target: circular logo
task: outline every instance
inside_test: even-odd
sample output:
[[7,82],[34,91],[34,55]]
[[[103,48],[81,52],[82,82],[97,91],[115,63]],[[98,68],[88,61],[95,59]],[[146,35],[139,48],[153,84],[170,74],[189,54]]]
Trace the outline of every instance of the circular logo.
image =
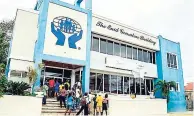
[[56,28],[61,30],[62,32],[70,34],[79,33],[82,29],[80,24],[76,21],[75,20],[68,17],[60,16],[56,17],[53,19],[54,26],[56,27]]

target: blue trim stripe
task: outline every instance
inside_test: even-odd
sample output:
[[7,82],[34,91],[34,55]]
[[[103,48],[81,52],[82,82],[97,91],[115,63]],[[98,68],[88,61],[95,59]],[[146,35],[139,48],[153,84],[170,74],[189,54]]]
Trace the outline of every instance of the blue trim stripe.
[[50,0],[50,2],[55,4],[69,8],[73,10],[80,11],[78,12],[86,13],[87,15],[88,11],[88,10],[78,7],[75,6],[61,1],[59,0]]
[[84,66],[85,64],[86,66],[86,61],[82,60],[77,60],[69,58],[62,57],[51,55],[43,54],[42,59],[45,60],[58,62],[71,64]]
[[[44,47],[45,35],[46,31],[47,19],[49,4],[49,0],[44,0],[40,8],[40,10],[38,22],[39,26],[38,31],[38,37],[35,47],[34,54],[35,64],[35,68],[38,69],[38,64],[41,63],[42,63],[42,56]],[[41,71],[39,70],[36,72],[38,73],[37,80],[38,81],[36,81],[34,86],[40,86],[40,81]]]
[[87,11],[88,9],[87,20],[87,31],[86,46],[86,65],[83,69],[82,84],[83,92],[86,93],[84,92],[89,92],[89,84],[90,78],[89,80],[90,74],[90,62],[91,50],[90,52],[91,44],[91,36],[92,20],[92,3],[91,1],[93,0],[87,0],[87,2],[85,4]]

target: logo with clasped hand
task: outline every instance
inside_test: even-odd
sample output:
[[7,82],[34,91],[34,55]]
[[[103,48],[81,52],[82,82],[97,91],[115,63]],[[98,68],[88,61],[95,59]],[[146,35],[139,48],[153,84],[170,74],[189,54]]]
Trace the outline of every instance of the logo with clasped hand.
[[75,49],[82,49],[79,47],[77,48],[76,43],[77,42],[82,38],[83,31],[80,24],[76,21],[70,18],[62,16],[57,16],[59,17],[55,17],[51,23],[51,31],[56,37],[57,38],[56,45],[63,46],[64,46],[66,40],[67,41],[68,41],[69,48]]

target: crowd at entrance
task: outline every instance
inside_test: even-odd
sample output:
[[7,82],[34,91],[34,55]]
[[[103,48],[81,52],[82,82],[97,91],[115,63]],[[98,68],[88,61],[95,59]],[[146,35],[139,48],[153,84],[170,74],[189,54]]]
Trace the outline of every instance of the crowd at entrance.
[[79,114],[84,113],[84,115],[103,115],[104,110],[107,116],[108,114],[108,106],[109,104],[108,95],[107,93],[104,97],[100,94],[98,94],[92,95],[91,92],[87,93],[82,93],[81,84],[81,82],[77,82],[73,85],[72,89],[69,80],[66,80],[66,82],[62,83],[57,80],[56,80],[53,78],[52,78],[47,82],[49,83],[45,83],[42,88],[44,95],[42,104],[45,105],[47,97],[50,98],[54,98],[58,100],[56,101],[59,101],[61,109],[63,107],[67,108],[66,109],[65,116],[68,112],[69,116],[73,111],[78,111],[76,115],[81,115]]

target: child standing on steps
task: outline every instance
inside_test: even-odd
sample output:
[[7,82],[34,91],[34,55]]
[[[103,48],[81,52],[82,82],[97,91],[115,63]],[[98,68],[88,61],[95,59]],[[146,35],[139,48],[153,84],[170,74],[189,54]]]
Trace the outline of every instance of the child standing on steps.
[[70,115],[73,108],[73,100],[72,93],[70,92],[67,98],[67,109],[65,113],[65,116],[67,112],[69,112],[69,116]]

